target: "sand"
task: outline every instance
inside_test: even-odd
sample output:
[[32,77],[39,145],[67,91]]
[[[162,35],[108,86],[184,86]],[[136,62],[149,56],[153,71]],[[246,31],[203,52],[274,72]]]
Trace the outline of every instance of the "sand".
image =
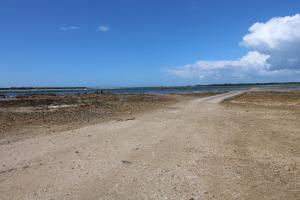
[[[0,144],[0,199],[185,199],[300,199],[300,174],[299,170],[300,158],[300,115],[299,102],[298,93],[291,96],[292,105],[282,105],[282,99],[281,94],[265,95],[255,92],[244,94],[234,92],[227,94],[222,94],[209,97],[188,99],[143,112],[137,112],[130,118],[122,120],[111,120],[84,126],[80,128],[46,134],[36,134],[32,137],[26,137]],[[221,101],[235,95],[239,95],[224,102]]]

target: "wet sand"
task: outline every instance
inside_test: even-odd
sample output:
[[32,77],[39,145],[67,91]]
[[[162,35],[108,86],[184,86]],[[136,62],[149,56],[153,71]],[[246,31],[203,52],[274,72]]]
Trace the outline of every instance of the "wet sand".
[[[173,99],[157,103],[165,106],[155,106],[140,112],[135,112],[122,118],[89,124],[73,129],[58,131],[52,133],[34,134],[30,137],[22,137],[17,140],[7,140],[7,134],[3,134],[2,140],[11,141],[0,144],[0,199],[299,199],[300,177],[300,106],[299,92],[279,92],[254,91],[241,94],[236,92],[200,98],[191,96],[162,97]],[[139,103],[133,101],[132,106]]]

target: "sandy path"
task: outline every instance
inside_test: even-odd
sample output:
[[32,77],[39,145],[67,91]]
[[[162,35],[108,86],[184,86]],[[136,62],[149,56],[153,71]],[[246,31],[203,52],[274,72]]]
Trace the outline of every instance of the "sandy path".
[[[299,144],[299,119],[280,118],[281,114],[276,112],[269,115],[247,112],[242,109],[231,109],[219,104],[221,100],[235,95],[240,92],[234,92],[177,104],[171,107],[143,114],[137,115],[135,120],[131,120],[119,122],[114,121],[86,127],[77,130],[38,136],[0,146],[0,199],[148,199],[299,199],[300,180],[298,167],[300,162],[299,155],[295,150]],[[284,131],[285,139],[279,135]],[[288,125],[289,128],[282,129]]]

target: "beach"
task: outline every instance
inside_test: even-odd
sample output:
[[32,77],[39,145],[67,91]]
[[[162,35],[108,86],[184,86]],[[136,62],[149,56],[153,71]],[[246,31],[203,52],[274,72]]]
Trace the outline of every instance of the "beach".
[[141,94],[129,95],[104,94],[60,95],[30,95],[20,96],[14,101],[0,101],[0,199],[190,199],[300,199],[300,91],[290,91],[243,90],[226,93],[207,93],[152,95]]
[[171,95],[124,94],[113,94],[109,93],[99,94],[83,94],[75,95],[71,94],[61,95],[49,94],[19,95],[14,99],[6,101],[0,101],[0,138],[3,143],[28,137],[40,134],[49,134],[65,130],[70,130],[111,120],[120,121],[126,120],[134,118],[134,114],[151,110],[162,108],[180,101],[188,100],[194,98],[210,96],[219,93],[204,93],[183,94]]

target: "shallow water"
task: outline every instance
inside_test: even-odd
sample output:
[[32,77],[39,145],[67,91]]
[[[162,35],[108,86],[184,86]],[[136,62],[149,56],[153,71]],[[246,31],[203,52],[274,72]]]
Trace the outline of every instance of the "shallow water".
[[92,88],[94,89],[68,89],[60,90],[62,89],[44,90],[37,90],[39,89],[31,90],[0,90],[0,95],[3,95],[7,97],[15,97],[16,95],[33,94],[91,94],[102,91],[105,92],[110,92],[116,94],[178,94],[183,93],[206,92],[226,92],[238,90],[243,90],[253,88],[275,89],[290,90],[300,90],[300,84],[293,85],[247,85],[213,86],[197,86],[175,87],[144,87],[128,88],[106,89]]

